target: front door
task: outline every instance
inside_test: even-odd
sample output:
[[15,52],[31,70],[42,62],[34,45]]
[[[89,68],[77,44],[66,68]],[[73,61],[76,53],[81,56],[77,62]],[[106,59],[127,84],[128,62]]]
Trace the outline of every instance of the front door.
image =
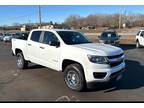
[[50,45],[51,42],[54,41],[59,41],[55,34],[49,31],[45,31],[43,35],[43,38],[41,43],[39,47],[40,47],[40,58],[41,62],[43,65],[56,70],[59,70],[60,66],[60,59],[61,51],[61,47],[58,47]]

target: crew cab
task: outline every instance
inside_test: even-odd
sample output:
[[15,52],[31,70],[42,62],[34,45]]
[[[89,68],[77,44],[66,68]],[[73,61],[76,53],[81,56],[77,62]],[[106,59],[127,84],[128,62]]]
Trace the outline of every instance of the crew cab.
[[141,30],[137,33],[136,38],[136,48],[141,48],[139,47],[144,46],[144,30]]
[[40,65],[48,67],[57,71],[65,72],[64,73],[64,80],[66,84],[70,89],[78,91],[81,91],[85,89],[89,83],[104,82],[108,82],[112,79],[119,80],[122,76],[123,73],[125,69],[124,53],[122,49],[114,46],[102,44],[100,43],[93,43],[85,36],[81,33],[73,30],[51,29],[36,29],[31,31],[29,35],[27,40],[16,39],[12,39],[12,48],[13,54],[17,56],[17,66],[19,69],[23,69],[28,67],[28,63],[32,62]]

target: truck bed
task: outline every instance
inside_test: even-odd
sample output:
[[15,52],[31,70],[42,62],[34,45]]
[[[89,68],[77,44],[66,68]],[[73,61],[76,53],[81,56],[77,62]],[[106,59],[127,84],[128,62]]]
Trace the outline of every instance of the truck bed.
[[17,39],[13,38],[12,41],[12,50],[15,56],[15,49],[22,49],[23,51],[23,53],[25,53],[27,46],[26,47],[27,41],[28,40],[21,39]]

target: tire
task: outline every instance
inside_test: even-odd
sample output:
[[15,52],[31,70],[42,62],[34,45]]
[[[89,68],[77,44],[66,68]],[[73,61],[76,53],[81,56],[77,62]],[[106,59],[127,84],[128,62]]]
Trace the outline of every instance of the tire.
[[136,48],[140,48],[141,46],[139,43],[138,39],[136,42]]
[[26,69],[28,66],[28,61],[25,60],[23,55],[21,51],[20,53],[17,53],[17,68],[20,69]]
[[82,91],[86,89],[86,83],[83,70],[81,66],[82,65],[76,64],[70,64],[72,65],[68,65],[64,71],[64,80],[66,84],[71,90],[78,91]]

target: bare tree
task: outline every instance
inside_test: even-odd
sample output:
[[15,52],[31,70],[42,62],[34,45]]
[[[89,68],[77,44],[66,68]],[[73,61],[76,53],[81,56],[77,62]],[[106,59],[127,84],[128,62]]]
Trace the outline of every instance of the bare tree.
[[[102,27],[111,27],[118,28],[119,26],[119,15],[118,13],[116,14],[101,14],[89,15],[86,17],[82,17],[78,15],[72,15],[67,18],[64,23],[67,25],[68,25],[74,28],[78,28],[87,26]],[[128,26],[126,27],[140,27],[144,26],[144,15],[142,14],[129,14],[125,15],[126,14],[122,15],[122,19],[123,19],[121,23],[121,24],[125,24],[124,23]]]

